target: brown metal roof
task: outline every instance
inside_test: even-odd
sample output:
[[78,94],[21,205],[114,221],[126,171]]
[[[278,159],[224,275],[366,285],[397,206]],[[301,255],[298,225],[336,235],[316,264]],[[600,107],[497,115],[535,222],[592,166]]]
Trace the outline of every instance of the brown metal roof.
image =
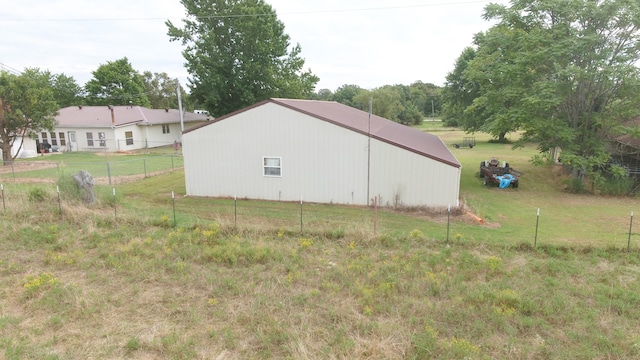
[[[110,108],[107,106],[71,106],[59,110],[58,114],[55,118],[57,122],[57,127],[98,127],[98,128],[133,124],[148,125],[176,123],[180,123],[180,114],[178,109],[151,109],[139,106],[112,106],[113,110],[113,122]],[[184,122],[203,121],[208,121],[208,116],[189,112],[184,112],[183,118]]]
[[386,119],[337,102],[306,100],[278,99],[271,99],[270,101],[332,123],[366,135],[370,133],[371,137],[458,168],[462,166],[448,148],[439,137]]
[[266,103],[271,102],[351,130],[366,135],[370,133],[371,137],[449,165],[459,168],[462,166],[441,139],[436,136],[386,119],[357,109],[337,102],[308,100],[278,99],[274,98],[266,100],[217,118],[211,122],[185,130],[184,134],[197,129],[231,117],[235,115],[260,106]]

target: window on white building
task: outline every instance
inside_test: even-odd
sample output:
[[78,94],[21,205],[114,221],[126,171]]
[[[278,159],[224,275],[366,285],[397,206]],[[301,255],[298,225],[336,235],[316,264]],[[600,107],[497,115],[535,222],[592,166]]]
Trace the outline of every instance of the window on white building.
[[169,124],[163,124],[162,127],[162,133],[165,134],[169,134],[170,132],[170,128]]
[[106,136],[105,132],[99,132],[98,135],[100,147],[106,147]]
[[282,176],[282,170],[281,157],[263,157],[263,176],[267,176],[280,177]]
[[126,145],[132,145],[134,144],[133,133],[132,131],[126,131],[125,134]]
[[93,133],[91,132],[87,132],[86,134],[87,142],[87,146],[92,147],[94,146],[93,135]]

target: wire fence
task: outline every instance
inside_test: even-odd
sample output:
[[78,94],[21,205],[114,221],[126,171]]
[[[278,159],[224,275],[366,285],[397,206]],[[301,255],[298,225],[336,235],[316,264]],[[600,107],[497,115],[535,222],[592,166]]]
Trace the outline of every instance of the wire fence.
[[116,159],[112,161],[70,162],[36,161],[14,162],[8,165],[3,166],[0,172],[0,182],[50,183],[55,182],[62,176],[71,175],[83,170],[91,174],[97,184],[104,184],[113,185],[137,180],[177,169],[183,167],[183,158],[179,155],[155,155],[132,159]]
[[[152,196],[154,205],[144,212],[152,218],[152,223],[160,226],[188,228],[210,222],[241,231],[247,230],[272,233],[278,236],[297,234],[301,236],[320,236],[338,240],[349,234],[356,233],[376,241],[386,241],[388,235],[409,237],[417,240],[432,239],[450,244],[480,241],[483,222],[478,218],[470,218],[476,223],[472,227],[479,230],[474,239],[460,239],[459,232],[464,225],[463,217],[469,214],[461,207],[449,207],[427,216],[410,216],[385,208],[378,208],[377,204],[368,208],[330,204],[305,203],[302,199],[298,202],[263,201],[238,198],[191,198],[177,196],[172,192]],[[68,201],[55,184],[46,184],[45,200],[40,199],[38,206],[33,207],[30,190],[16,189],[20,184],[0,184],[1,212],[7,214],[32,208],[36,211],[51,213],[59,212],[62,218]],[[568,243],[553,241],[552,230],[543,220],[540,209],[531,214],[530,228],[520,229],[524,234],[517,244],[529,244],[532,248],[554,246],[566,246]],[[640,247],[637,238],[639,234],[634,229],[634,212],[626,215],[616,216],[615,245],[611,241],[594,246],[637,251]],[[102,202],[101,209],[112,208],[116,224],[125,218],[118,213],[129,207],[121,194],[116,194],[117,186],[96,187],[96,197]],[[603,234],[611,234],[613,229],[602,229]],[[594,233],[594,239],[600,237]]]

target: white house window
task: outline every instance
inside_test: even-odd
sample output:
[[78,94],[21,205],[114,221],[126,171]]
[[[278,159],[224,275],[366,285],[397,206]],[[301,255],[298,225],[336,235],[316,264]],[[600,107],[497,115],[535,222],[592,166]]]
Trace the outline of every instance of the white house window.
[[100,132],[98,133],[99,143],[100,147],[106,147],[106,137],[105,132]]
[[87,142],[87,146],[92,147],[94,146],[93,135],[93,133],[91,132],[87,132],[86,135]]
[[125,134],[126,145],[132,145],[134,144],[133,133],[132,131],[126,131]]
[[62,146],[66,146],[65,135],[65,133],[63,132],[59,132],[60,144]]
[[170,128],[169,124],[163,124],[162,127],[162,133],[165,134],[169,134],[170,132]]
[[281,157],[263,157],[263,176],[281,177],[282,175]]

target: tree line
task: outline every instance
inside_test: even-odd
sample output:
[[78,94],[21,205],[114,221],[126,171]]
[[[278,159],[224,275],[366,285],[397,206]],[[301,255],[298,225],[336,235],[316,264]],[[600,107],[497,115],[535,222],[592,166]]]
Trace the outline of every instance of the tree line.
[[[319,78],[306,68],[299,44],[292,44],[273,8],[263,0],[182,0],[186,13],[181,25],[166,21],[168,39],[182,43],[186,67],[189,73],[188,94],[180,87],[187,109],[196,107],[208,110],[214,116],[220,116],[272,97],[278,97],[337,101],[407,125],[420,123],[425,117],[440,116],[446,124],[460,127],[468,132],[490,133],[499,141],[507,141],[509,134],[518,131],[521,135],[515,145],[536,144],[541,152],[534,160],[537,164],[551,159],[548,154],[561,152],[562,162],[571,168],[576,186],[583,186],[585,178],[602,182],[610,175],[621,177],[625,172],[611,163],[610,141],[623,133],[639,133],[627,125],[629,120],[640,115],[640,69],[640,3],[635,0],[511,0],[510,5],[488,4],[482,17],[495,23],[488,31],[476,33],[472,44],[462,51],[442,87],[418,81],[409,85],[386,85],[372,90],[346,83],[334,91],[316,88]],[[158,108],[177,107],[176,81],[163,73],[139,72],[124,58],[101,65],[84,87],[79,87],[71,77],[28,68],[22,75],[0,73],[0,140],[3,150],[14,135],[52,126],[52,109],[82,103],[89,105],[139,105]]]
[[328,89],[322,89],[312,95],[311,99],[319,100],[334,101],[366,111],[371,110],[373,114],[407,125],[418,125],[426,118],[433,118],[439,115],[442,107],[441,98],[441,88],[433,84],[417,81],[409,85],[387,85],[372,89],[364,89],[356,85],[346,85],[341,86],[333,92]]
[[636,0],[512,0],[510,6],[491,4],[485,7],[483,18],[497,22],[489,30],[476,34],[472,46],[463,50],[449,74],[443,92],[443,118],[446,123],[460,126],[468,132],[483,132],[491,134],[499,141],[506,141],[507,134],[518,131],[523,134],[514,145],[536,144],[541,153],[533,161],[540,162],[552,160],[549,155],[561,152],[561,161],[571,169],[573,176],[573,190],[582,190],[587,179],[596,186],[625,177],[625,170],[612,162],[611,142],[623,134],[638,133],[628,122],[640,115],[640,3]]

